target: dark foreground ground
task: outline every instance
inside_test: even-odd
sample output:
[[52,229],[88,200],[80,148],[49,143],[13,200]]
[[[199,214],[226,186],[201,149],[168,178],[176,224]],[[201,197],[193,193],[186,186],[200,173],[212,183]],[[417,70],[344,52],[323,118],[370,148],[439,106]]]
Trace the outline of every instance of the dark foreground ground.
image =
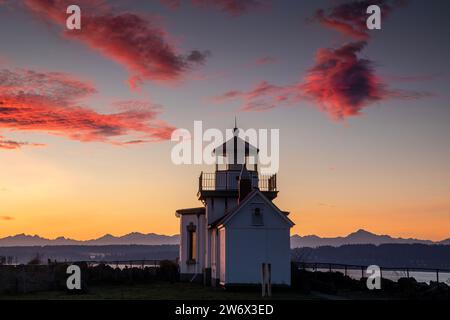
[[[229,291],[219,288],[205,287],[200,284],[186,283],[182,283],[156,282],[158,283],[129,285],[109,285],[95,286],[88,289],[86,293],[74,294],[63,291],[48,291],[20,294],[0,294],[0,300],[10,299],[17,300],[37,300],[46,299],[55,300],[78,299],[84,300],[101,299],[137,299],[160,300],[184,300],[188,299],[197,300],[252,300],[261,299],[261,292],[256,290],[248,291]],[[283,292],[274,292],[271,299],[292,300],[315,300],[324,298],[318,293],[316,294],[312,293],[306,294],[283,290]]]
[[[261,290],[257,287],[242,289],[228,289],[208,287],[201,284],[189,283],[179,281],[178,265],[171,261],[162,261],[158,267],[132,268],[114,268],[108,265],[90,266],[84,263],[80,263],[82,289],[78,294],[67,290],[66,282],[67,278],[67,264],[6,266],[0,267],[0,299],[134,299],[163,300],[253,300],[261,298]],[[450,286],[441,282],[420,283],[413,278],[401,278],[396,282],[381,278],[381,290],[368,290],[365,278],[356,280],[337,272],[312,272],[299,269],[294,266],[291,269],[291,287],[283,289],[274,287],[272,299],[284,300],[351,299],[377,299],[388,300],[393,299],[412,300],[450,300]]]
[[[76,294],[65,291],[44,291],[28,293],[4,294],[0,294],[0,300],[130,300],[230,300],[261,300],[261,293],[259,290],[245,291],[231,291],[220,288],[216,288],[206,287],[200,284],[190,283],[182,283],[156,282],[158,283],[127,285],[102,285],[90,287],[87,292]],[[377,291],[365,291],[345,290],[329,293],[317,291],[301,292],[291,289],[282,291],[274,289],[272,297],[265,300],[407,300],[412,298],[408,296],[388,293],[383,290]],[[443,298],[446,297],[434,297],[432,300]]]

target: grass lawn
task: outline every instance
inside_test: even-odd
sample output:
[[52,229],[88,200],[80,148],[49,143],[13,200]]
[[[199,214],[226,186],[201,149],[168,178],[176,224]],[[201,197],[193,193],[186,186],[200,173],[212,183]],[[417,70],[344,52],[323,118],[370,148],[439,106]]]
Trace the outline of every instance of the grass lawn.
[[[160,282],[158,283],[139,285],[114,285],[90,287],[87,293],[81,294],[69,294],[63,291],[51,291],[22,294],[9,295],[1,294],[0,299],[26,299],[39,300],[84,299],[138,299],[161,300],[181,300],[185,299],[196,300],[220,300],[224,299],[247,300],[254,300],[261,299],[261,291],[249,291],[242,292],[228,291],[221,288],[204,287],[200,284],[184,283],[174,283]],[[322,299],[325,297],[311,293],[307,295],[289,291],[281,291],[277,292],[275,288],[273,292],[271,299],[292,300],[313,300]]]

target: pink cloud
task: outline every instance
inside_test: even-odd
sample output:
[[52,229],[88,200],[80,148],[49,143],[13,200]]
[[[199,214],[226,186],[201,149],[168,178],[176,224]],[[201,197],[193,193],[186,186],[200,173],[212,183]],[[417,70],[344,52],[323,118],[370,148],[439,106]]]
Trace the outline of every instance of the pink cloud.
[[19,149],[24,146],[44,146],[44,144],[32,143],[26,142],[22,142],[14,141],[9,139],[3,138],[5,137],[0,136],[0,149],[5,149],[10,150]]
[[435,74],[431,74],[427,75],[421,75],[401,76],[386,76],[385,78],[391,81],[400,82],[405,82],[409,83],[427,81],[433,80],[439,77],[441,75]]
[[303,80],[292,84],[280,86],[272,84],[266,81],[262,81],[248,91],[232,90],[213,98],[213,102],[220,103],[237,100],[241,102],[240,111],[267,111],[283,105],[294,105],[306,100],[313,101],[318,109],[326,113],[334,120],[339,120],[360,115],[362,110],[375,102],[390,99],[417,99],[430,96],[430,93],[397,90],[389,88],[375,73],[371,60],[359,58],[359,54],[366,44],[365,42],[354,42],[335,49],[328,49],[322,48],[317,51],[315,64],[307,73]]
[[358,58],[358,53],[363,49],[366,44],[365,42],[358,42],[345,45],[337,49],[319,49],[316,55],[316,62],[313,68],[311,68],[306,76],[301,88],[305,96],[312,98],[317,104],[319,108],[326,112],[336,119],[341,119],[351,116],[359,115],[362,109],[371,103],[377,101],[387,98],[389,94],[381,80],[375,75],[371,61],[364,59]]
[[367,40],[369,36],[367,32],[367,28],[363,29],[354,27],[350,23],[337,20],[326,17],[323,10],[319,10],[316,14],[316,19],[324,26],[335,30],[352,37],[358,40]]
[[[254,10],[260,9],[267,6],[268,0],[189,0],[193,5],[197,7],[208,8],[212,8],[217,9],[228,14],[232,16],[238,16],[249,13]],[[159,0],[163,5],[170,9],[174,10],[179,9],[182,3],[182,0]]]
[[[432,95],[426,92],[416,92],[392,89],[375,73],[374,64],[371,60],[361,58],[360,54],[370,38],[366,25],[366,10],[369,5],[374,4],[381,5],[384,17],[396,7],[406,2],[401,0],[379,0],[377,1],[354,1],[341,4],[327,10],[318,10],[314,19],[327,27],[338,31],[345,35],[362,41],[351,42],[334,49],[322,48],[317,50],[313,67],[308,70],[303,80],[295,83],[281,86],[262,81],[249,91],[233,90],[213,98],[214,102],[221,103],[233,100],[241,101],[240,111],[263,111],[272,109],[282,105],[290,105],[297,104],[303,100],[313,101],[316,107],[337,121],[352,116],[359,116],[363,110],[375,102],[393,98],[400,99],[418,99]],[[411,81],[424,78],[416,77]]]
[[266,1],[262,0],[191,0],[194,5],[201,7],[207,7],[205,8],[212,7],[218,9],[231,15],[232,16],[239,16],[250,12],[253,10],[262,8],[266,5]]
[[276,58],[268,56],[266,56],[264,57],[259,58],[254,62],[258,65],[266,65],[275,63],[277,60]]
[[222,103],[238,99],[242,102],[240,108],[241,111],[266,111],[275,108],[281,104],[288,104],[298,102],[300,98],[298,89],[296,85],[290,86],[276,86],[266,81],[262,81],[255,86],[251,90],[247,91],[233,90],[212,98],[213,102],[218,103]]
[[[63,34],[67,38],[78,41],[125,67],[129,73],[129,83],[134,89],[146,80],[162,82],[171,82],[181,79],[183,74],[195,66],[205,62],[208,52],[203,52],[196,50],[183,54],[178,53],[177,48],[167,40],[168,34],[159,24],[157,18],[133,13],[126,13],[116,14],[102,1],[91,2],[83,0],[78,4],[87,6],[89,10],[83,10],[81,30],[65,30]],[[66,16],[66,7],[72,2],[65,0],[26,0],[24,5],[36,15],[43,20],[65,27]]]
[[367,40],[370,35],[366,25],[366,20],[368,16],[366,12],[367,8],[371,5],[377,5],[381,8],[382,18],[386,17],[391,13],[393,9],[406,3],[406,0],[365,0],[361,1],[353,1],[340,4],[327,10],[321,9],[316,12],[314,19],[326,27],[337,31],[343,34],[351,37],[357,40]]
[[[123,138],[130,136],[149,142],[169,139],[171,133],[174,128],[158,118],[161,112],[161,107],[146,102],[127,101],[115,104],[121,109],[119,113],[107,114],[101,114],[81,104],[82,100],[96,92],[95,88],[91,84],[75,79],[64,73],[52,72],[39,72],[31,70],[16,70],[2,69],[0,73],[0,130],[39,132],[44,132],[83,142],[94,141],[117,144],[123,144]],[[0,141],[2,148],[14,149],[28,144],[2,139]]]
[[160,1],[162,4],[170,9],[174,9],[172,10],[178,9],[181,5],[181,0],[160,0]]

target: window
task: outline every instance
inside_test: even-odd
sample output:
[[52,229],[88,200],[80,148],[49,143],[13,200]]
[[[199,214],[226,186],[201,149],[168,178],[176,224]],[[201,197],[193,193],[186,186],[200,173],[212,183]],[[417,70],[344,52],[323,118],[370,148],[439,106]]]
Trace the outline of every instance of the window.
[[190,232],[190,238],[189,255],[189,260],[196,260],[196,233],[197,232],[194,231]]
[[187,226],[188,238],[188,256],[187,263],[195,263],[197,256],[197,240],[196,227],[192,222]]
[[252,225],[257,226],[262,226],[263,224],[262,208],[257,207],[253,209],[252,218]]

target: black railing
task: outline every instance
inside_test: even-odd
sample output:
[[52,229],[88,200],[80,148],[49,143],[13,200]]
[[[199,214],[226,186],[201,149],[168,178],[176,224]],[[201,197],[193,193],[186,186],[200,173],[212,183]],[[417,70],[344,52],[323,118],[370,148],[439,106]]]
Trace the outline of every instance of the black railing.
[[[199,192],[204,191],[214,191],[218,190],[237,191],[238,189],[238,185],[236,182],[230,181],[229,177],[225,176],[225,178],[221,181],[216,181],[216,173],[206,173],[202,172],[199,177]],[[272,175],[260,175],[254,178],[254,182],[255,186],[257,180],[257,185],[260,191],[277,191],[277,179],[276,174]]]
[[[450,269],[418,267],[391,267],[379,266],[382,278],[393,280],[403,277],[410,278],[415,278],[419,281],[422,276],[424,282],[431,281],[429,280],[440,282],[446,282],[450,281]],[[321,262],[304,262],[292,261],[298,269],[313,271],[332,272],[340,272],[353,278],[362,278],[367,277],[366,272],[368,265],[357,265]],[[422,274],[427,274],[430,276],[426,277]]]

